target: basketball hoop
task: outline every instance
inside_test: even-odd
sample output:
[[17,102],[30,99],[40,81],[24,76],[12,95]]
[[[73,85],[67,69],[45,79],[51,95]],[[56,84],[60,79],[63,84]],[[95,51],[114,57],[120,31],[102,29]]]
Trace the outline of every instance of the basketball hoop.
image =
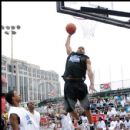
[[97,26],[97,22],[95,21],[83,18],[74,16],[74,18],[78,20],[79,27],[80,27],[82,31],[83,37],[84,39],[88,38],[86,39],[90,39],[94,38],[95,34],[96,26]]

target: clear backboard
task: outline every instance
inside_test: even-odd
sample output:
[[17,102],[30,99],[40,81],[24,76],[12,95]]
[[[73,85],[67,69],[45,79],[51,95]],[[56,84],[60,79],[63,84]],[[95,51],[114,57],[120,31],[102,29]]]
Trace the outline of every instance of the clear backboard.
[[57,12],[71,15],[76,17],[85,18],[83,19],[88,19],[113,25],[130,29],[130,2],[97,2],[86,1],[80,2],[75,2],[63,1],[61,2],[57,2]]

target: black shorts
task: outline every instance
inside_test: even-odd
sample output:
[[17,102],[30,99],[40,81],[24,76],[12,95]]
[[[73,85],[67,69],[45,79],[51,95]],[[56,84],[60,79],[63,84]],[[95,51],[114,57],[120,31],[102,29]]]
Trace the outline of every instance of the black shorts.
[[64,92],[65,108],[67,112],[70,112],[74,110],[75,105],[77,102],[77,100],[79,100],[81,105],[84,109],[89,109],[90,107],[90,103],[89,103],[87,95],[88,95],[87,85],[83,82],[85,81],[78,81],[74,80],[76,81],[69,81],[71,80],[65,82],[64,91]]
[[[74,111],[76,103],[78,102],[74,100],[67,97],[65,97],[64,100],[64,107],[66,111],[66,112],[70,112]],[[90,110],[90,104],[88,99],[88,95],[87,95],[83,98],[85,99],[79,100],[81,106],[86,110]]]
[[77,99],[81,100],[88,94],[87,85],[83,82],[85,81],[79,80],[67,80],[65,81],[64,90],[64,95],[65,97],[69,97],[70,99],[77,100]]

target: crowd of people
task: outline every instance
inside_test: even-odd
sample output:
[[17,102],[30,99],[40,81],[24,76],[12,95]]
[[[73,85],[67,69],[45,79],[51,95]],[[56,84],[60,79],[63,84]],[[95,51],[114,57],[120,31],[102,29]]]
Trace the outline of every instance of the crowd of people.
[[[95,130],[130,130],[130,95],[118,95],[116,96],[112,96],[108,98],[102,97],[97,97],[90,99],[91,112],[93,116],[94,126],[95,124]],[[53,130],[61,129],[64,130],[71,130],[78,129],[77,120],[74,120],[69,113],[68,113],[64,110],[64,106],[63,102],[56,104],[49,103],[45,105],[40,108],[35,108],[35,106],[34,102],[30,101],[27,104],[27,106],[26,111],[29,116],[31,120],[35,125],[32,127],[37,127],[37,130],[39,130],[42,125],[44,129],[49,128]],[[82,107],[81,107],[79,102],[75,105],[75,110],[79,115],[82,121],[81,129],[84,130],[89,130],[89,123],[88,119],[85,115]],[[10,113],[9,111],[5,111],[2,115],[1,126],[3,126],[3,130],[10,130],[10,125],[8,121],[8,118]],[[17,93],[15,91],[15,98],[13,98],[13,104],[18,104],[17,102],[21,101],[18,97]],[[42,122],[41,118],[46,118],[46,122]],[[22,114],[26,112],[21,109],[20,112]],[[13,113],[16,112],[18,110],[14,110]],[[19,122],[18,125],[20,125]]]
[[[130,130],[130,95],[118,95],[116,96],[110,97],[106,99],[104,98],[96,98],[90,99],[91,105],[91,110],[93,117],[95,128],[97,130]],[[56,120],[60,118],[56,118],[60,116],[62,117],[61,126],[67,126],[65,127],[67,128],[62,130],[67,130],[68,126],[69,128],[69,130],[72,130],[72,124],[75,130],[77,127],[76,123],[78,122],[72,118],[70,118],[71,116],[63,110],[63,108],[58,112],[60,113],[54,113],[57,111],[53,111],[58,104],[56,105],[49,105],[48,114],[45,115],[51,120],[51,118],[55,119],[55,123],[59,121]],[[89,123],[88,119],[85,115],[82,107],[77,102],[76,107],[76,109],[75,109],[81,118],[82,119],[82,123],[81,128],[85,130],[89,130]],[[72,123],[70,123],[71,122],[70,119],[72,120]],[[71,124],[69,125],[64,125],[66,124]],[[94,118],[95,116],[96,118],[96,119]]]

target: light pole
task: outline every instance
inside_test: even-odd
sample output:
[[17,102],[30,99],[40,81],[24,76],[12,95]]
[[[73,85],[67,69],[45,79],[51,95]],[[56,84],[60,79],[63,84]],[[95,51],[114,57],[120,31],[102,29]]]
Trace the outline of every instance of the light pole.
[[15,25],[7,26],[3,26],[2,24],[1,29],[5,31],[3,32],[7,35],[10,35],[11,43],[11,87],[13,87],[13,35],[16,35],[16,31],[20,29],[21,28],[20,25],[13,26]]

